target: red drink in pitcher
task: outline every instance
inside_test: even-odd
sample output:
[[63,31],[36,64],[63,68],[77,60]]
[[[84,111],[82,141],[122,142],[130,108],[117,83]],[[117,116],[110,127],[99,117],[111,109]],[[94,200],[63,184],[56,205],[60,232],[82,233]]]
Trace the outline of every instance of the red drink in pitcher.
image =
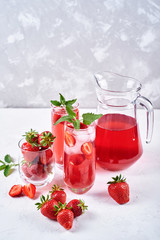
[[104,115],[98,120],[96,128],[96,139],[95,143],[96,147],[96,155],[97,163],[102,167],[109,170],[119,170],[127,168],[131,165],[137,160],[139,159],[142,154],[142,146],[141,141],[139,136],[139,132],[136,120],[135,118],[122,114],[118,114],[108,114]]
[[64,167],[64,180],[69,189],[74,192],[80,194],[87,192],[93,185],[95,178],[95,126],[91,125],[82,129],[77,130],[72,127],[68,125],[66,128],[65,137],[65,144]]
[[[51,120],[52,130],[52,134],[56,137],[53,148],[54,148],[55,158],[55,162],[59,167],[63,167],[64,151],[64,138],[65,126],[65,122],[62,122],[54,126],[54,123],[60,118],[65,115],[67,115],[67,113],[64,107],[60,107],[54,106],[52,104]],[[79,113],[78,104],[74,107],[73,105],[73,110],[76,114],[78,119],[79,117]]]

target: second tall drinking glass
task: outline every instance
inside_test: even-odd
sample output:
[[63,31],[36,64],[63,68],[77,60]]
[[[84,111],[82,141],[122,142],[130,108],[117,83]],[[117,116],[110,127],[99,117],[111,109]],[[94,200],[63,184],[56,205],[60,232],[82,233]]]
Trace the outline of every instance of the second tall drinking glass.
[[88,191],[93,185],[95,178],[95,129],[94,124],[88,125],[90,126],[82,125],[82,127],[84,127],[78,130],[74,129],[72,125],[68,124],[67,124],[65,133],[64,162],[64,181],[65,183],[71,191],[78,194],[82,194]]

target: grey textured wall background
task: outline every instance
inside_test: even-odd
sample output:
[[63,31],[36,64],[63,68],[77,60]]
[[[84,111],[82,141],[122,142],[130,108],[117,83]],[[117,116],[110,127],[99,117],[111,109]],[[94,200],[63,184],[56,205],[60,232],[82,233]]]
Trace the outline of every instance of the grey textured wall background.
[[0,107],[50,107],[49,100],[57,98],[59,91],[69,98],[77,96],[81,107],[96,107],[96,101],[93,73],[102,70],[108,70],[134,77],[140,80],[143,85],[143,89],[142,93],[151,100],[156,108],[160,108],[160,0],[0,0]]

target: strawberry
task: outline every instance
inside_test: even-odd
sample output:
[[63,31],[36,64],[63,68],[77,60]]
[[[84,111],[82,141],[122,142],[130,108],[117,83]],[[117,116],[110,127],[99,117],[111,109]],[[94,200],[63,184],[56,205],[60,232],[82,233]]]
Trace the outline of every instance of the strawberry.
[[30,162],[34,161],[34,160],[38,155],[39,148],[37,146],[33,146],[29,143],[28,142],[24,142],[21,147],[21,150],[25,161],[30,163]]
[[74,217],[80,216],[81,214],[85,212],[85,210],[89,210],[87,208],[89,207],[85,205],[84,201],[76,199],[74,199],[70,201],[66,206],[67,208],[71,210],[74,214]]
[[25,164],[23,164],[21,168],[26,177],[31,178],[32,176],[28,171],[28,166],[25,162]]
[[22,192],[22,186],[20,185],[15,185],[13,186],[12,186],[9,192],[9,195],[12,197],[19,196]]
[[55,220],[57,219],[56,209],[55,207],[56,205],[58,209],[59,207],[59,206],[56,200],[54,199],[49,199],[49,195],[48,194],[46,200],[45,197],[43,195],[40,197],[41,203],[37,203],[34,205],[37,205],[37,210],[41,209],[41,213],[46,217],[50,219]]
[[36,130],[31,129],[30,131],[26,132],[25,131],[25,135],[23,135],[28,143],[29,143],[33,146],[38,146],[38,136],[39,136],[38,132],[34,131]]
[[71,135],[67,130],[65,133],[65,142],[69,147],[73,147],[75,145],[76,141],[73,135]]
[[108,190],[109,194],[117,203],[122,204],[129,202],[129,186],[126,182],[126,180],[124,177],[123,179],[120,173],[120,176],[116,176],[115,179],[113,176],[113,181],[110,181],[106,184],[111,184],[108,186]]
[[87,143],[83,143],[81,147],[81,151],[82,151],[84,155],[91,155],[93,151],[93,146],[91,142],[85,142]]
[[59,212],[57,216],[57,220],[64,228],[68,230],[72,228],[73,223],[74,215],[72,211],[68,209],[63,209],[63,210]]
[[38,142],[41,146],[43,149],[47,149],[47,148],[51,147],[52,143],[53,143],[55,138],[51,132],[49,131],[45,131],[41,133],[38,138]]
[[66,192],[65,194],[64,189],[57,185],[53,185],[51,192],[50,190],[51,196],[51,198],[54,198],[57,202],[61,202],[63,205],[66,201]]
[[80,129],[85,129],[89,127],[85,124],[81,122],[80,123]]
[[40,158],[40,162],[45,165],[49,164],[50,163],[54,162],[54,160],[53,153],[51,149],[48,149],[44,151],[43,150],[39,152]]
[[75,165],[80,165],[85,159],[83,154],[74,154],[70,156],[69,159],[70,164],[72,164],[72,166]]
[[30,183],[25,185],[22,187],[22,189],[23,193],[30,198],[34,198],[36,192],[36,188],[35,185],[34,185]]

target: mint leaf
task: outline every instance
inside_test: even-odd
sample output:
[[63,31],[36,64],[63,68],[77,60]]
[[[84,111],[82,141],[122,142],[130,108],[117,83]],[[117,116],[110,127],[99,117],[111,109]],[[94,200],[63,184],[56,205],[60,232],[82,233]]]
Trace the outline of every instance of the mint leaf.
[[66,101],[64,97],[61,93],[59,93],[60,97],[60,103],[63,105],[65,105]]
[[83,122],[85,125],[89,125],[96,120],[103,116],[103,114],[98,114],[90,113],[86,113],[82,115],[83,121]]
[[75,129],[80,129],[80,121],[77,119],[73,121],[73,125]]
[[4,176],[7,177],[10,173],[11,166],[10,165],[6,165],[5,169],[4,170]]
[[10,163],[12,162],[12,159],[10,155],[8,153],[4,158],[5,162]]
[[64,116],[63,116],[57,120],[54,124],[55,125],[56,125],[62,122],[67,121],[71,123],[72,123],[72,117],[68,115]]
[[61,103],[59,101],[55,100],[51,100],[50,102],[55,106],[61,106]]
[[[68,114],[69,115],[73,118],[76,117],[76,113],[72,110],[70,105],[66,105],[66,110]],[[73,107],[72,106],[72,108],[73,108]]]
[[0,166],[0,171],[4,169],[5,169],[6,165],[4,164]]
[[69,100],[64,103],[67,105],[72,105],[78,100],[76,99],[72,99],[74,100]]

